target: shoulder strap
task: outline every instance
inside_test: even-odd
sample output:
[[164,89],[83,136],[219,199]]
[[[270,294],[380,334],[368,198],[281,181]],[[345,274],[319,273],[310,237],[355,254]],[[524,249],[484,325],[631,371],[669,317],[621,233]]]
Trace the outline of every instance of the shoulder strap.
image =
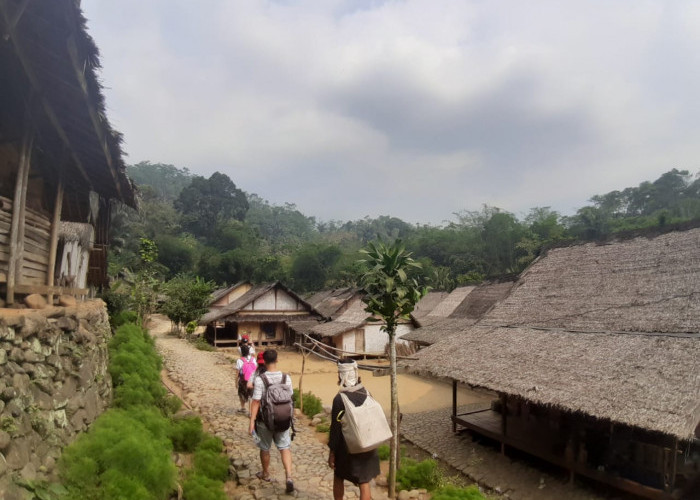
[[287,378],[287,374],[285,373],[283,373],[282,376],[282,385],[286,385]]
[[270,384],[267,375],[267,373],[264,373],[260,375],[260,377],[263,381],[266,390],[268,388]]

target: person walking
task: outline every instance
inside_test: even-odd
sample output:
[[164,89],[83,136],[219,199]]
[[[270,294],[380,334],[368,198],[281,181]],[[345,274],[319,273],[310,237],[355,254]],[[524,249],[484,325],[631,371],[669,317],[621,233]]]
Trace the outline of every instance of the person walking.
[[250,353],[247,345],[241,345],[241,356],[236,362],[237,378],[238,394],[241,407],[239,410],[240,413],[246,413],[246,405],[249,399],[252,395],[253,390],[248,388],[248,382],[257,368],[257,364],[255,359]]
[[333,492],[334,500],[342,500],[344,495],[344,481],[348,480],[360,488],[360,500],[371,500],[371,494],[370,481],[380,474],[379,459],[377,449],[361,453],[350,454],[343,435],[341,422],[345,411],[345,407],[340,392],[344,393],[353,405],[359,406],[364,403],[368,395],[367,390],[362,386],[356,361],[349,359],[341,359],[338,363],[338,383],[341,389],[332,402],[328,464],[334,471]]
[[257,354],[257,368],[251,377],[247,384],[247,386],[251,392],[251,396],[254,388],[254,382],[256,378],[266,371],[266,368],[263,355],[264,354],[262,351]]
[[257,435],[262,470],[255,476],[264,481],[270,481],[271,477],[269,472],[270,456],[270,450],[273,440],[280,454],[285,471],[286,481],[286,493],[292,493],[294,489],[294,483],[292,477],[291,430],[293,430],[293,389],[291,377],[277,369],[277,351],[270,349],[264,351],[263,355],[266,371],[255,378],[250,417],[249,433],[253,436]]

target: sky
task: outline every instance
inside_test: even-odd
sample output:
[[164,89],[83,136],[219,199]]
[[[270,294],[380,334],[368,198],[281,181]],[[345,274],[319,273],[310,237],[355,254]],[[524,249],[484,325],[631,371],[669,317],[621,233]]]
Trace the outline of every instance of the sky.
[[440,224],[457,212],[492,205],[522,216],[533,206],[549,206],[569,216],[595,195],[653,180],[672,168],[700,171],[700,3],[639,0],[468,1],[290,0],[82,0],[89,30],[101,51],[108,115],[114,127],[125,135],[126,163],[169,163],[207,177],[217,170],[228,175],[240,188],[277,204],[294,203],[305,214],[326,221],[392,215],[414,223]]

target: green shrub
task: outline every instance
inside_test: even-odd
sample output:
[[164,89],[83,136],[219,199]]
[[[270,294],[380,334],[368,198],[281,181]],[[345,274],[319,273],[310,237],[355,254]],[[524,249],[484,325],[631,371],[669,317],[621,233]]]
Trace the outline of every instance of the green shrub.
[[223,453],[223,443],[221,439],[215,436],[210,435],[206,435],[202,440],[197,449],[202,450],[208,450],[219,453]]
[[75,442],[65,449],[59,461],[59,470],[64,485],[69,492],[67,498],[72,499],[97,500],[127,498],[142,499],[153,499],[166,498],[175,486],[176,470],[171,457],[172,445],[166,436],[167,422],[155,409],[144,409],[127,412],[120,409],[110,409],[98,418],[87,433],[81,435]]
[[228,500],[223,490],[223,483],[198,474],[193,474],[182,483],[184,500]]
[[[390,456],[390,444],[381,444],[377,449],[380,460],[389,460]],[[400,446],[399,453],[400,457],[404,457],[406,453],[406,450],[404,446]]]
[[400,469],[397,472],[397,490],[408,490],[424,488],[431,491],[441,486],[442,480],[442,476],[436,461],[431,459],[422,460],[421,462],[417,462],[409,458],[403,458]]
[[193,452],[202,440],[203,434],[202,420],[198,417],[189,417],[191,418],[173,419],[169,431],[169,437],[175,450],[181,452]]
[[191,340],[191,342],[194,346],[196,348],[200,350],[207,351],[216,351],[215,347],[208,343],[205,338],[201,337],[196,337]]
[[329,433],[330,431],[330,423],[326,423],[325,422],[318,424],[316,427],[316,431],[322,433]]
[[[310,392],[308,392],[303,394],[303,413],[309,417],[312,417],[317,414],[323,412],[323,407],[321,399],[316,396]],[[294,389],[293,394],[294,404],[295,408],[299,408],[299,393],[298,389]]]
[[180,410],[182,406],[182,401],[176,396],[172,395],[168,395],[161,399],[161,400],[157,405],[161,410],[165,416],[172,416]]
[[110,322],[113,328],[117,328],[127,323],[133,323],[137,321],[137,313],[133,311],[124,310],[110,316]]
[[432,500],[486,500],[486,498],[479,490],[477,486],[473,485],[465,488],[461,488],[451,485],[442,487],[435,491],[432,496]]
[[194,454],[193,460],[194,470],[197,475],[202,475],[215,480],[225,481],[229,475],[229,461],[228,457],[220,453],[206,449],[199,449]]

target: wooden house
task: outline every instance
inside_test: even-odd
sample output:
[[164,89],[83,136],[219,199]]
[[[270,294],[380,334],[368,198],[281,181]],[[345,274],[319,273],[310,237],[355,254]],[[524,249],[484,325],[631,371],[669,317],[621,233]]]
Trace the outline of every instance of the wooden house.
[[[247,334],[252,343],[259,346],[290,344],[294,341],[290,333],[289,322],[308,320],[315,318],[322,319],[321,313],[291,290],[279,282],[255,285],[244,284],[228,294],[247,290],[225,306],[214,305],[200,320],[200,324],[206,326],[205,338],[215,346],[237,346],[241,337]],[[220,296],[221,301],[227,294]]]
[[106,257],[111,200],[116,200],[135,207],[134,189],[126,175],[120,146],[121,136],[113,130],[106,117],[104,99],[96,72],[99,67],[97,48],[86,30],[84,18],[75,0],[36,1],[0,0],[0,121],[0,287],[8,304],[14,303],[18,294],[39,293],[49,295],[65,293],[84,296],[90,286],[101,286],[107,283]]
[[[418,348],[433,344],[448,337],[454,333],[462,331],[465,326],[476,322],[500,300],[507,296],[513,285],[514,281],[502,281],[485,283],[475,287],[463,287],[456,298],[452,293],[448,298],[448,305],[444,307],[436,307],[428,314],[417,319],[420,327],[404,336],[403,340],[413,342]],[[462,298],[459,302],[455,304],[457,298]],[[468,294],[463,293],[468,288]]]
[[251,282],[247,281],[242,281],[230,286],[217,290],[212,293],[212,297],[209,304],[209,308],[219,308],[227,306],[232,303],[250,290],[253,286]]
[[[420,351],[410,371],[453,380],[452,425],[498,441],[504,452],[511,446],[568,469],[572,480],[578,474],[645,497],[657,499],[690,498],[700,490],[700,298],[700,228],[681,231],[551,249],[524,271],[507,296],[475,323],[467,319],[451,324],[451,335]],[[492,391],[497,397],[491,406],[459,413],[457,402],[457,383]]]
[[[371,322],[366,321],[369,315],[364,309],[366,307],[359,294],[347,305],[347,309],[331,321],[319,324],[311,329],[311,333],[321,338],[347,356],[362,355],[383,355],[389,340],[387,333],[381,330],[384,325],[383,321]],[[416,325],[415,319],[400,321],[396,329],[396,335],[397,343],[405,344],[401,337],[413,330]]]

